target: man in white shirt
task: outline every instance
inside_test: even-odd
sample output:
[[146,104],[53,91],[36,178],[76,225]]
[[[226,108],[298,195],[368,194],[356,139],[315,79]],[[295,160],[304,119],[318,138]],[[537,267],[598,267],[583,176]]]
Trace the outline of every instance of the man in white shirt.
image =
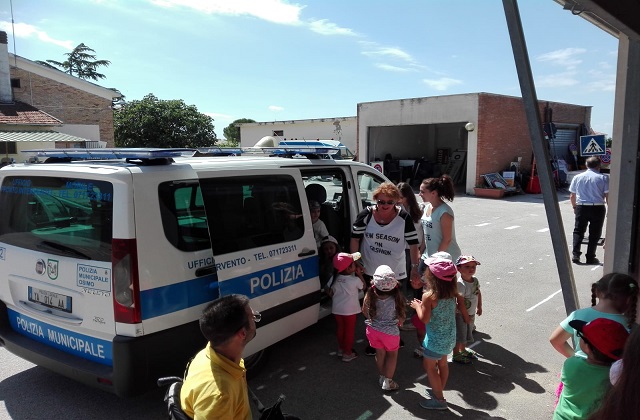
[[598,157],[593,156],[586,159],[587,170],[573,178],[569,187],[571,203],[573,207],[575,216],[575,224],[573,234],[573,240],[572,263],[579,263],[581,253],[580,248],[588,225],[589,235],[586,255],[586,263],[596,265],[601,263],[594,255],[602,232],[606,214],[605,206],[608,202],[609,177],[600,173],[600,161]]

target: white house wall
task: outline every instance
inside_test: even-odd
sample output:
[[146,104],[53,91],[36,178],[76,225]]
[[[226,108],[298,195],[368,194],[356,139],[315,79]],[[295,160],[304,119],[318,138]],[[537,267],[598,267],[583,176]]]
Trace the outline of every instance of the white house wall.
[[[454,151],[463,141],[464,133],[459,131],[467,122],[478,123],[478,94],[469,94],[372,102],[358,104],[358,152],[359,160],[368,163],[372,157],[384,158],[385,153],[391,153],[395,159],[420,157],[422,153],[402,147],[402,137],[413,137],[420,144],[424,143],[424,151],[432,157],[438,147],[451,147]],[[477,151],[477,130],[467,132],[467,160],[466,191],[471,192],[475,183]],[[452,138],[451,144],[441,144],[437,138]],[[376,145],[376,150],[368,150],[369,139]],[[394,151],[387,151],[389,146]]]
[[[357,124],[356,117],[342,117],[334,118],[282,121],[247,123],[240,125],[241,147],[252,147],[263,137],[268,136],[272,136],[274,131],[283,131],[282,139],[296,139],[300,140],[305,139],[309,140],[326,139],[340,140],[345,146],[355,153],[356,145],[356,136]],[[338,121],[340,128],[339,134],[333,121]]]
[[99,125],[92,125],[70,124],[66,124],[59,127],[55,127],[54,131],[82,138],[89,140],[97,141],[101,140],[100,139]]

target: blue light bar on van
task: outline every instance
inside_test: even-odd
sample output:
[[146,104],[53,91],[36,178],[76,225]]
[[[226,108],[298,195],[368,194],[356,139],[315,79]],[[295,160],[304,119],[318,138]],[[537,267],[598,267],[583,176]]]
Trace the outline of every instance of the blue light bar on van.
[[194,155],[195,156],[201,155],[204,156],[236,156],[244,154],[241,148],[212,147],[208,148],[198,148]]
[[285,147],[265,147],[261,149],[266,152],[276,155],[290,155],[294,153],[301,155],[330,155],[339,152],[339,148],[323,146],[324,147],[304,146],[294,146],[292,147],[289,146]]
[[159,148],[97,148],[93,149],[73,148],[67,149],[35,149],[21,151],[25,153],[33,154],[35,157],[50,158],[56,158],[86,160],[117,159],[154,159],[180,157],[187,153],[192,153],[195,149]]

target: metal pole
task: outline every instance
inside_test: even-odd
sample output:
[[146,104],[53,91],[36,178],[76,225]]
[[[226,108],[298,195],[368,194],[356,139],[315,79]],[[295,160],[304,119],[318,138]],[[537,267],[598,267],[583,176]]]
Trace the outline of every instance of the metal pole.
[[546,212],[564,300],[566,312],[569,314],[578,308],[578,301],[566,238],[560,213],[547,146],[544,141],[538,103],[525,40],[518,8],[516,0],[503,0],[503,4],[521,89],[525,112],[529,129],[534,155],[537,162],[538,172]]

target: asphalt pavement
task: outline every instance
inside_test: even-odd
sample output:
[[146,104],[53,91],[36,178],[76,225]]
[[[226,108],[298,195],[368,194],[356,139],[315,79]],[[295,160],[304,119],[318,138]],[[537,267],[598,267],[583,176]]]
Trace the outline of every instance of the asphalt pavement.
[[[421,361],[412,355],[417,342],[414,331],[403,331],[402,336],[406,344],[400,351],[396,378],[401,390],[385,393],[379,387],[373,358],[364,355],[365,340],[363,318],[358,319],[355,348],[361,356],[349,363],[343,363],[336,355],[335,325],[331,317],[271,347],[266,366],[249,380],[249,385],[263,404],[271,404],[281,394],[287,396],[282,409],[303,419],[454,418],[477,419],[543,419],[552,417],[555,390],[563,359],[548,343],[548,335],[566,315],[553,251],[541,195],[522,194],[496,200],[460,195],[451,203],[456,215],[456,234],[463,253],[473,254],[481,263],[477,272],[483,296],[483,315],[476,317],[477,331],[473,348],[483,356],[471,365],[450,364],[450,376],[444,393],[451,410],[431,413],[417,405],[424,396],[427,383]],[[0,347],[0,419],[164,419],[163,391],[155,390],[137,398],[123,399],[77,383],[25,362]],[[602,276],[602,266],[573,265],[580,306],[590,305],[590,284]],[[558,191],[567,244],[571,242],[573,215],[566,191]],[[603,248],[599,247],[597,257],[603,261]],[[254,419],[260,417],[254,404]]]

